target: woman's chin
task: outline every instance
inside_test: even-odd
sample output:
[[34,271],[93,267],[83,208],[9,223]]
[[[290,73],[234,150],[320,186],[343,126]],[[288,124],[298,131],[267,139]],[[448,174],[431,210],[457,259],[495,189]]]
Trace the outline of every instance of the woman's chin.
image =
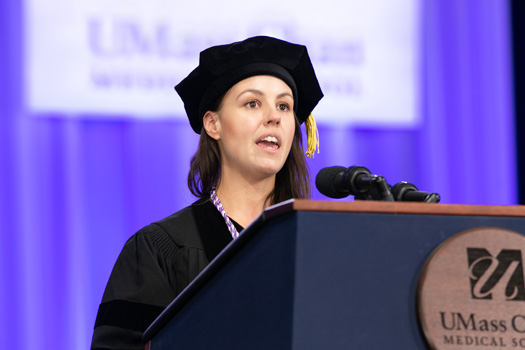
[[262,175],[267,177],[270,176],[274,176],[282,169],[283,165],[283,164],[279,162],[280,163],[273,162],[275,163],[269,162],[267,163],[261,164],[257,167],[258,173]]

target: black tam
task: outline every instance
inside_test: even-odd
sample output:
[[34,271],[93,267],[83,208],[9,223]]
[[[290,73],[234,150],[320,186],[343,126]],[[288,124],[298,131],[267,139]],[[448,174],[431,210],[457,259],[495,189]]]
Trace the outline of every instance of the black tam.
[[308,117],[323,95],[305,46],[295,44],[269,37],[257,36],[235,43],[211,47],[201,52],[199,64],[185,79],[178,84],[175,88],[183,101],[191,125],[196,134],[201,132],[203,115],[234,85],[244,79],[257,75],[271,75],[282,79],[291,89],[294,95],[294,106],[295,112],[300,122],[304,122]]

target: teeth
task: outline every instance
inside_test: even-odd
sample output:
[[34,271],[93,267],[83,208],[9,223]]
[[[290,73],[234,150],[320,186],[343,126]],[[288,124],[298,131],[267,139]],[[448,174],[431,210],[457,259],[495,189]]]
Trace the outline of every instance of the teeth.
[[264,138],[263,137],[262,141],[272,142],[273,143],[278,144],[278,141],[276,137],[268,136]]

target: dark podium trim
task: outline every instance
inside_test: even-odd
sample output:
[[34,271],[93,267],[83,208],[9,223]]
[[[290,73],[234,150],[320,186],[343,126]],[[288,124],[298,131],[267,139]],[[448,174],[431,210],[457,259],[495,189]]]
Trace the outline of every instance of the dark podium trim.
[[276,218],[292,212],[301,211],[369,213],[408,214],[421,215],[429,214],[434,215],[477,216],[525,217],[525,206],[491,206],[469,205],[452,205],[429,203],[391,202],[364,201],[346,202],[317,201],[293,199],[268,208],[253,222],[243,232],[237,239],[229,244],[199,275],[161,314],[150,326],[143,335],[143,341],[147,343],[166,326],[166,325],[211,278],[256,235],[267,222]]

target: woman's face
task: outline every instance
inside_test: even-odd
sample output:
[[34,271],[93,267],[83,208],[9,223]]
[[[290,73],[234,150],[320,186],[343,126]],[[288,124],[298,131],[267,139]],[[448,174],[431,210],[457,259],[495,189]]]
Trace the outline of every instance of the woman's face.
[[283,166],[290,151],[295,131],[295,119],[293,109],[294,99],[290,87],[280,79],[272,76],[263,75],[251,77],[241,81],[235,85],[225,94],[221,106],[217,112],[208,112],[204,118],[204,125],[209,135],[218,141],[221,154],[221,176],[229,174],[245,177],[255,181],[275,175]]

